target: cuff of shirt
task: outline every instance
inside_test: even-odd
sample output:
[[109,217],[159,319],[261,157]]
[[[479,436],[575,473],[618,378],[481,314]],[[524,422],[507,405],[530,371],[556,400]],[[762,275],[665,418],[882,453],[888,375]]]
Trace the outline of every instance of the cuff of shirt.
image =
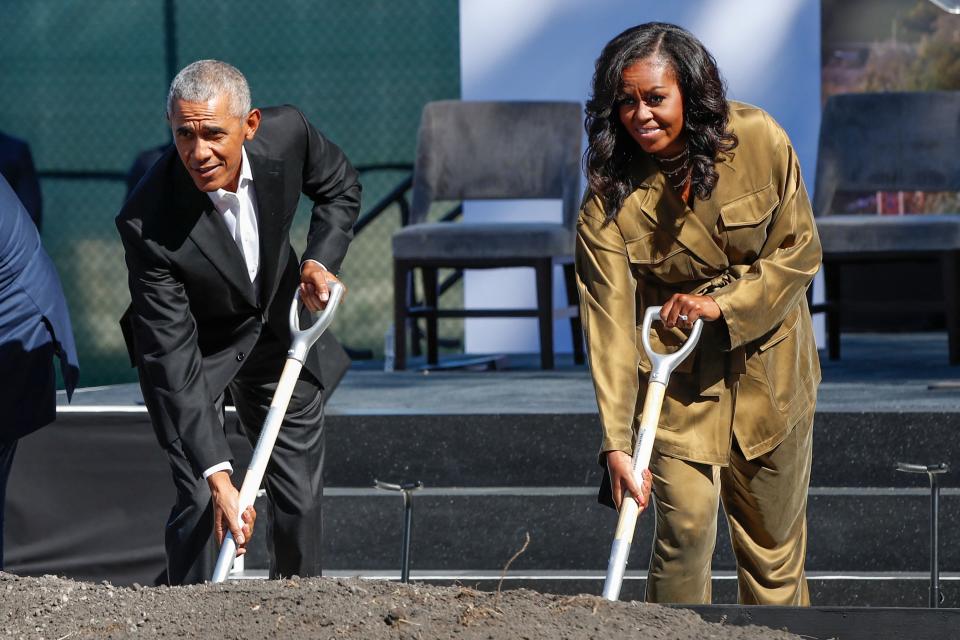
[[327,271],[329,271],[325,265],[323,263],[316,260],[310,259],[306,259],[301,262],[300,268],[301,272],[304,265],[309,262],[312,262],[318,265],[322,268]]
[[226,461],[210,467],[204,471],[203,475],[203,479],[206,479],[213,474],[220,471],[226,471],[230,474],[232,474],[233,468],[229,461]]

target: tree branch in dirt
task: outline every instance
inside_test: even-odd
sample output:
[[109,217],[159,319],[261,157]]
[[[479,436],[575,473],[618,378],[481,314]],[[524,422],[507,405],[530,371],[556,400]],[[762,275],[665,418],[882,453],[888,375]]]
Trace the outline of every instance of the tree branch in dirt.
[[529,545],[531,539],[528,530],[525,534],[525,541],[521,548],[509,559],[503,568],[498,584],[496,592],[495,603],[499,603],[501,595],[501,591],[502,585],[511,564],[521,555],[525,552]]

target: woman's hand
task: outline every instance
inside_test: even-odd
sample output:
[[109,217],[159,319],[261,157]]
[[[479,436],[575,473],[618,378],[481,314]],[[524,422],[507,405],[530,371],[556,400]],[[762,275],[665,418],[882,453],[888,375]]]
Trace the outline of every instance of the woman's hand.
[[647,469],[642,472],[643,481],[642,487],[637,485],[633,473],[631,456],[621,451],[609,451],[606,455],[606,461],[610,478],[613,500],[618,511],[620,510],[621,502],[625,489],[635,499],[641,512],[648,506],[649,498],[652,488],[652,473]]
[[670,328],[678,327],[683,328],[690,328],[698,318],[708,322],[718,320],[722,315],[722,311],[714,299],[708,296],[684,294],[674,294],[662,307],[660,315],[665,327]]

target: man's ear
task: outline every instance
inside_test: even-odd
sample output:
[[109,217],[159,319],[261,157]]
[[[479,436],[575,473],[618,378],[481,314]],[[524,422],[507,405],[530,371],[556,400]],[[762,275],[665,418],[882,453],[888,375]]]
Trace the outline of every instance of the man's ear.
[[245,130],[245,140],[253,140],[259,127],[261,119],[261,110],[254,108],[247,115],[244,122]]

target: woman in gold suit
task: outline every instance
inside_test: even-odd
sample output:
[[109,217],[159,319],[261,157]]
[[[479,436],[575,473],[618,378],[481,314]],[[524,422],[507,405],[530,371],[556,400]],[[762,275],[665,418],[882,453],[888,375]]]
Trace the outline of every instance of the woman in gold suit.
[[637,335],[645,308],[662,304],[661,323],[655,323],[650,340],[658,351],[669,351],[682,344],[694,320],[704,320],[704,332],[694,353],[674,372],[667,389],[650,466],[657,524],[645,596],[652,602],[710,603],[711,562],[716,540],[718,501],[723,503],[738,567],[739,601],[745,604],[809,605],[804,569],[807,503],[816,390],[821,374],[805,292],[821,263],[821,248],[795,150],[782,128],[760,108],[728,100],[714,58],[692,34],[671,24],[649,23],[629,29],[609,42],[599,57],[586,110],[588,191],[578,220],[576,261],[583,322],[603,431],[600,459],[606,468],[613,505],[626,493],[646,506],[645,490],[633,478],[630,462],[650,367]]

